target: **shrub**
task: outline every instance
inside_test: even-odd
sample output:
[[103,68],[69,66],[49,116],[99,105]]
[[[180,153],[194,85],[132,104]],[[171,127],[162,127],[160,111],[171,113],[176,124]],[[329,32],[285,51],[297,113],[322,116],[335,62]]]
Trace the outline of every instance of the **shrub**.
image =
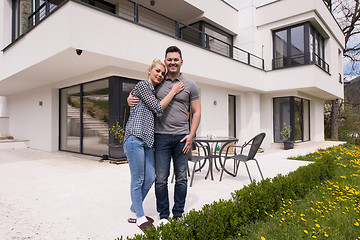
[[196,211],[192,210],[181,219],[176,221],[171,220],[169,224],[149,230],[143,235],[136,235],[133,239],[222,239],[227,238],[236,234],[238,230],[246,224],[265,218],[270,213],[276,212],[282,204],[283,199],[289,198],[294,199],[302,198],[313,188],[321,182],[334,176],[335,170],[335,166],[334,159],[329,155],[324,155],[321,159],[306,166],[299,167],[296,171],[292,172],[285,176],[279,175],[272,179],[266,179],[260,182],[255,182],[234,192],[230,200],[220,200],[211,204],[204,205],[200,211]]

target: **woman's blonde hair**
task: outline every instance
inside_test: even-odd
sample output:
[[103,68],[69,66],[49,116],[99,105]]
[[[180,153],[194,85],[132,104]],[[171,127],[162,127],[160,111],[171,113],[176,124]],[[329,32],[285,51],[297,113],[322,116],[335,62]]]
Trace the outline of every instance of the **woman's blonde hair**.
[[148,70],[150,71],[152,69],[158,64],[162,65],[166,70],[165,64],[160,60],[161,59],[155,58],[152,63],[149,67]]

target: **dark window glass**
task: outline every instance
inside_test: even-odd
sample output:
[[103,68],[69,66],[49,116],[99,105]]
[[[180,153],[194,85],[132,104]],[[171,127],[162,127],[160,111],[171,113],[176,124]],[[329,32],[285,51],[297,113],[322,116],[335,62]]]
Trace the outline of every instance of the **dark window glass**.
[[236,96],[232,95],[229,95],[228,98],[228,115],[229,113],[228,120],[228,136],[231,137],[236,137]]
[[130,114],[130,108],[127,103],[127,98],[129,94],[134,88],[137,83],[138,82],[134,81],[130,82],[123,82],[122,85],[121,102],[122,102],[121,106],[122,112],[123,125],[124,127],[128,119]]
[[16,39],[28,30],[28,18],[29,16],[32,12],[32,1],[30,0],[16,0],[11,3],[13,3],[12,8],[13,8],[12,12],[13,16],[12,18],[13,20],[12,25],[13,23],[13,32],[12,36],[14,41]]
[[202,34],[200,30],[200,22],[193,24],[190,26],[186,26],[181,28],[180,31],[180,35],[183,40],[193,43],[197,45],[202,46]]
[[107,154],[108,150],[109,126],[109,85],[108,80],[97,81],[88,83],[83,85],[83,153],[102,156],[101,155]]
[[294,105],[294,133],[295,141],[300,141],[302,140],[303,132],[303,122],[302,103],[302,99],[299,98],[295,98]]
[[81,105],[80,86],[76,86],[72,87],[66,88],[60,91],[61,97],[61,104],[60,135],[60,149],[63,150],[75,152],[80,152],[80,138],[81,120],[80,122],[81,116]]
[[284,97],[282,98],[274,98],[273,104],[274,104],[273,108],[274,124],[274,141],[276,142],[280,142],[284,140],[280,133],[283,129],[284,122],[286,125],[290,125],[290,97]]
[[275,44],[275,68],[281,68],[287,66],[286,61],[287,63],[287,30],[283,30],[275,33],[275,40],[274,38]]
[[290,34],[291,32],[291,65],[305,64],[303,63],[305,62],[304,55],[304,25],[292,28],[291,29]]
[[88,4],[96,7],[108,12],[114,13],[115,15],[116,7],[115,5],[105,1],[99,0],[80,0],[83,2],[88,3]]

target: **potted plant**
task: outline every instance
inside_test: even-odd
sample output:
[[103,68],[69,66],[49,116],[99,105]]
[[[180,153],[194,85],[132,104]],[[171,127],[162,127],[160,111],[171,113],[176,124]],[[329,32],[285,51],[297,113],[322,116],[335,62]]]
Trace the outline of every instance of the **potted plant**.
[[280,132],[280,136],[281,134],[285,139],[284,141],[283,139],[284,148],[285,150],[292,149],[294,145],[294,141],[289,139],[291,135],[292,129],[290,125],[287,125],[284,121],[283,126],[283,130]]
[[122,127],[120,125],[118,121],[116,121],[114,125],[109,128],[109,132],[112,133],[112,134],[116,140],[116,142],[111,144],[109,144],[109,154],[110,158],[119,159],[124,159],[126,158],[126,154],[124,152],[123,145],[124,141],[125,129]]

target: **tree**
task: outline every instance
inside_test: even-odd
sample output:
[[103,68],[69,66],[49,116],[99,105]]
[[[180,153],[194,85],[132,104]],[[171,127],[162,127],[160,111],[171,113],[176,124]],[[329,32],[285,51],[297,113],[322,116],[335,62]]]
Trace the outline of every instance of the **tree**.
[[337,20],[345,36],[345,49],[343,53],[344,59],[350,61],[352,68],[350,69],[346,69],[345,75],[360,75],[359,68],[356,68],[360,61],[360,7],[360,0],[332,0],[332,10],[333,14]]
[[[360,37],[360,7],[359,0],[333,0],[332,2],[329,0],[325,2],[329,8],[332,12],[337,21],[345,36],[345,48],[343,54],[344,60],[351,64],[350,68],[345,67],[344,72],[344,76],[360,75],[359,68],[357,65],[359,65],[360,57],[360,41],[358,40]],[[338,99],[331,101],[331,112],[330,116],[331,126],[331,139],[338,140],[338,127],[339,115],[341,115],[341,105]]]

